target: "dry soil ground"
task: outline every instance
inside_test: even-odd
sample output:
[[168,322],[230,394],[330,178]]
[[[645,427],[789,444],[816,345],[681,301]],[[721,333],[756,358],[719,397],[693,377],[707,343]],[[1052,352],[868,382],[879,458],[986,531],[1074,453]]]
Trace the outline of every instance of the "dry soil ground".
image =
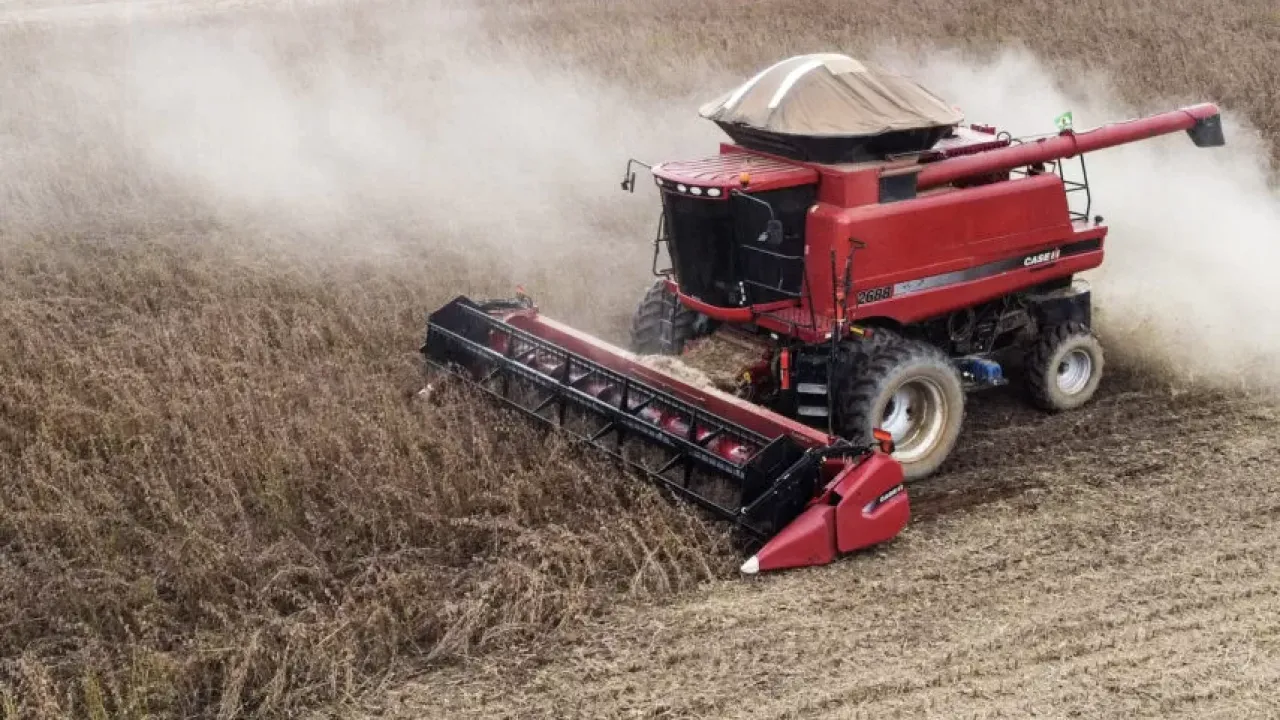
[[1280,509],[1280,412],[1248,399],[1192,390],[1176,394],[1131,375],[1111,378],[1098,402],[1086,412],[1047,420],[1010,397],[995,396],[977,406],[955,468],[913,491],[914,525],[888,548],[817,570],[716,583],[677,603],[658,607],[628,607],[579,627],[537,662],[504,664],[501,654],[427,677],[379,705],[393,717],[937,717],[1267,717],[1280,712],[1280,574],[1273,562],[1280,540],[1274,528]]

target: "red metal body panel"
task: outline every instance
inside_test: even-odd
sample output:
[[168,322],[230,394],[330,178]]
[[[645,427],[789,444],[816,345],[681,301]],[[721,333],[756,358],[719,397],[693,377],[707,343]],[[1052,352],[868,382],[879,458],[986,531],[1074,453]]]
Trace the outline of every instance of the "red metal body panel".
[[[836,506],[836,547],[839,552],[846,553],[880,544],[898,535],[909,521],[909,505],[904,488],[902,466],[886,455],[876,455],[865,461],[861,473],[844,472],[836,478],[832,492],[841,499]],[[883,497],[892,492],[892,497]]]
[[[1044,175],[925,195],[913,200],[845,209],[819,205],[809,216],[810,257],[828,257],[833,250],[841,268],[849,251],[851,238],[866,245],[854,255],[853,293],[889,288],[884,299],[860,303],[851,320],[886,317],[902,323],[914,322],[992,299],[1047,280],[1096,267],[1102,262],[1102,249],[1028,267],[1021,266],[971,279],[960,276],[933,286],[904,293],[906,283],[979,268],[1001,261],[1088,240],[1103,240],[1106,230],[1102,227],[1077,228],[1072,225],[1061,179],[1054,175]],[[833,315],[831,273],[808,272],[815,309],[823,316]]]
[[823,168],[817,198],[819,206],[826,205],[831,207],[846,208],[875,204],[878,200],[880,175],[883,170],[899,170],[911,168],[914,164],[914,159],[892,165],[876,163],[863,166],[840,166]]
[[665,182],[703,188],[715,187],[725,192],[719,198],[727,200],[729,189],[741,189],[741,174],[746,173],[750,176],[749,189],[754,192],[817,182],[819,173],[810,167],[761,154],[743,152],[734,146],[722,145],[720,155],[695,160],[669,162],[655,166],[652,170],[655,177]]
[[[848,319],[861,322],[884,317],[903,324],[929,319],[1101,265],[1107,228],[1072,220],[1064,184],[1056,174],[1040,174],[965,187],[951,187],[953,180],[982,177],[1190,128],[1219,112],[1214,104],[1203,104],[1077,133],[1070,131],[1032,142],[1013,145],[981,128],[964,129],[918,158],[857,164],[824,165],[787,160],[731,145],[722,145],[720,157],[684,164],[690,167],[743,167],[748,157],[760,157],[770,188],[813,182],[818,184],[817,200],[806,220],[806,302],[788,301],[743,308],[716,307],[680,293],[681,303],[714,319],[731,323],[747,323],[814,343],[828,337],[837,314],[831,267],[843,268],[856,241],[864,246],[853,255],[852,291],[858,305]],[[894,202],[880,202],[882,178],[915,172],[918,196]],[[1025,266],[996,267],[1001,263],[1026,258]],[[727,174],[707,176],[719,182],[731,182]],[[674,177],[695,178],[692,172]],[[1032,256],[1057,251],[1060,255]]]
[[826,564],[834,561],[837,555],[836,544],[836,508],[828,504],[813,504],[776,535],[745,564],[744,568],[749,572],[769,571]]
[[[1042,176],[923,196],[913,200],[848,209],[820,205],[809,215],[811,254],[821,258],[834,249],[839,259],[848,252],[850,238],[867,244],[855,257],[856,283],[872,287],[956,270],[1027,249],[1033,249],[1070,235],[1072,230],[1062,183],[1055,175]],[[814,277],[814,293],[830,296],[831,285],[819,285]]]
[[[806,280],[812,300],[813,316],[795,300],[742,308],[720,308],[681,294],[684,305],[718,320],[733,323],[753,322],[768,330],[798,337],[808,343],[826,338],[835,315],[830,257],[834,251],[836,267],[842,269],[855,240],[864,244],[854,257],[852,290],[854,294],[985,266],[989,263],[1057,248],[1065,244],[1105,239],[1106,227],[1072,225],[1061,179],[1054,175],[1042,175],[964,189],[950,189],[899,202],[846,208],[818,201],[807,218]],[[914,322],[999,297],[1042,282],[1097,267],[1103,260],[1101,243],[1096,250],[1029,267],[1020,266],[979,278],[958,280],[904,294],[895,292],[875,301],[860,303],[849,319],[889,318],[900,323]]]
[[745,567],[759,572],[830,563],[839,555],[880,544],[898,535],[909,521],[910,513],[901,466],[887,455],[876,454],[854,468],[832,467],[833,476],[826,489],[806,510],[760,549]]

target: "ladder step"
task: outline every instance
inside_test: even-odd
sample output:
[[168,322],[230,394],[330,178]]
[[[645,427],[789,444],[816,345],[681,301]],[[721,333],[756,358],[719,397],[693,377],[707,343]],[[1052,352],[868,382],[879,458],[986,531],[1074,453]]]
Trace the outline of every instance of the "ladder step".
[[801,382],[796,384],[796,392],[800,394],[817,395],[828,395],[828,387],[826,384]]
[[828,414],[828,410],[826,407],[810,406],[797,406],[797,413],[802,416],[813,417],[826,417]]

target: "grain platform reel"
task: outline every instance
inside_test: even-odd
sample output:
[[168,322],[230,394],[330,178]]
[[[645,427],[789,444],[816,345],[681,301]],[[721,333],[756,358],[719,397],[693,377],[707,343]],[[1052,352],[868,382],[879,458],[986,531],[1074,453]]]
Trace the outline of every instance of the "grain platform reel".
[[631,354],[542,316],[527,299],[481,303],[461,296],[430,315],[423,353],[429,363],[543,425],[553,426],[617,460],[671,493],[737,525],[756,551],[741,567],[746,573],[828,563],[839,554],[875,545],[895,537],[907,524],[909,508],[900,467],[879,444],[858,446],[717,390],[696,387],[641,363]]

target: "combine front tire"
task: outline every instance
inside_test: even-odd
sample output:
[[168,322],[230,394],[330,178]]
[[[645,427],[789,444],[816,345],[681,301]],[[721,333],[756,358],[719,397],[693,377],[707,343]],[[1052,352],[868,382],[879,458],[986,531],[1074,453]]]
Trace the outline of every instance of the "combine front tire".
[[641,301],[633,317],[630,333],[630,350],[641,355],[680,355],[686,342],[708,332],[708,318],[684,306],[673,293],[668,290],[664,281],[659,279],[649,289]]
[[1026,362],[1026,378],[1028,390],[1034,404],[1042,409],[1053,412],[1078,408],[1090,400],[1098,388],[1104,365],[1104,354],[1101,344],[1088,326],[1078,322],[1069,322],[1046,329],[1029,351]]
[[954,448],[963,422],[965,396],[960,375],[942,351],[926,343],[894,337],[891,342],[848,356],[837,390],[837,426],[839,434],[853,441],[870,442],[873,428],[884,429],[893,435],[896,448],[893,456],[902,465],[906,481],[922,479],[936,472]]

